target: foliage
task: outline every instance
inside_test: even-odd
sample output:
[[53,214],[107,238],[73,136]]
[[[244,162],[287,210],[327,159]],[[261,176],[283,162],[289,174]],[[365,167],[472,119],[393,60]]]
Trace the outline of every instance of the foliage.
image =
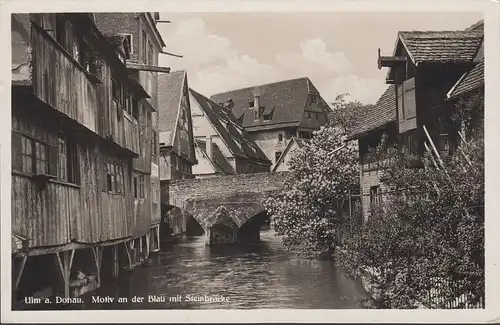
[[347,199],[350,191],[356,191],[359,183],[358,158],[357,145],[353,143],[346,144],[344,140],[354,127],[353,118],[359,115],[363,107],[360,103],[346,102],[343,94],[334,101],[328,123],[319,130],[314,133],[312,139],[293,155],[290,162],[285,191],[281,196],[269,198],[265,203],[266,211],[273,216],[273,223],[276,234],[282,237],[282,242],[287,249],[293,249],[306,254],[313,254],[330,251],[336,244],[340,221],[339,212],[343,200]]
[[429,292],[433,289],[439,288],[440,303],[434,306],[443,308],[456,301],[457,297],[466,296],[470,304],[474,305],[484,300],[484,144],[482,138],[478,137],[461,147],[444,169],[432,167],[429,155],[427,168],[408,168],[415,159],[404,152],[394,149],[382,150],[383,142],[375,154],[386,156],[376,158],[386,162],[380,166],[384,174],[382,181],[386,197],[383,205],[372,212],[359,235],[349,239],[341,251],[336,252],[336,261],[351,276],[365,276],[371,281],[374,306],[380,308],[415,308],[422,304],[433,305],[437,300],[430,299]]

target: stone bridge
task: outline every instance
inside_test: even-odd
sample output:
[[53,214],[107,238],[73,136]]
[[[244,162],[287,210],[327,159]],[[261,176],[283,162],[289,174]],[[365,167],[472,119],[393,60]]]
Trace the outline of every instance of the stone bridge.
[[253,174],[242,174],[195,179],[172,180],[162,184],[162,205],[170,208],[169,214],[181,214],[184,221],[190,216],[195,219],[205,232],[207,244],[232,243],[258,239],[260,228],[268,218],[262,202],[270,196],[281,193],[284,187],[285,173],[255,173]]

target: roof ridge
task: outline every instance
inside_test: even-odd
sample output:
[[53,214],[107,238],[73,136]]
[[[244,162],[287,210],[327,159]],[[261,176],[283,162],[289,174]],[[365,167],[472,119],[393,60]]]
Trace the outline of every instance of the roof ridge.
[[302,77],[300,77],[283,80],[271,82],[263,84],[259,84],[251,86],[249,86],[241,88],[237,88],[226,91],[213,94],[209,97],[213,97],[219,95],[225,94],[236,91],[241,91],[251,89],[258,87],[261,87],[273,85],[299,80],[306,79],[310,81],[310,78],[306,76]]

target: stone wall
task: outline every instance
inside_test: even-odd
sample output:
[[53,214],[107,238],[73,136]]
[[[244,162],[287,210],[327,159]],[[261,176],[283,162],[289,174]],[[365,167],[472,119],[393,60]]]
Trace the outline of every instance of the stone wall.
[[263,201],[272,194],[282,193],[286,173],[256,173],[252,174],[243,174],[197,179],[171,180],[167,182],[162,182],[162,201],[163,205],[175,206],[194,217],[205,230],[220,222],[217,212],[223,206],[238,228],[242,226],[248,219],[264,210]]

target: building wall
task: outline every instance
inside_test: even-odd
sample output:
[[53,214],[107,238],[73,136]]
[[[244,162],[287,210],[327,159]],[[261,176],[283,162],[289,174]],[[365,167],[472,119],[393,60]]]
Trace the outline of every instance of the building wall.
[[292,159],[291,158],[299,148],[298,147],[296,144],[297,143],[294,143],[289,150],[285,155],[278,166],[277,167],[275,171],[278,172],[288,171],[289,170],[288,166],[288,162]]
[[[252,132],[248,132],[250,139],[254,141],[259,146],[266,156],[272,163],[271,170],[273,169],[277,161],[276,157],[276,153],[279,152],[283,153],[286,147],[291,139],[287,139],[287,130],[267,130],[269,131]],[[281,141],[279,141],[279,137],[280,133],[284,139]]]

